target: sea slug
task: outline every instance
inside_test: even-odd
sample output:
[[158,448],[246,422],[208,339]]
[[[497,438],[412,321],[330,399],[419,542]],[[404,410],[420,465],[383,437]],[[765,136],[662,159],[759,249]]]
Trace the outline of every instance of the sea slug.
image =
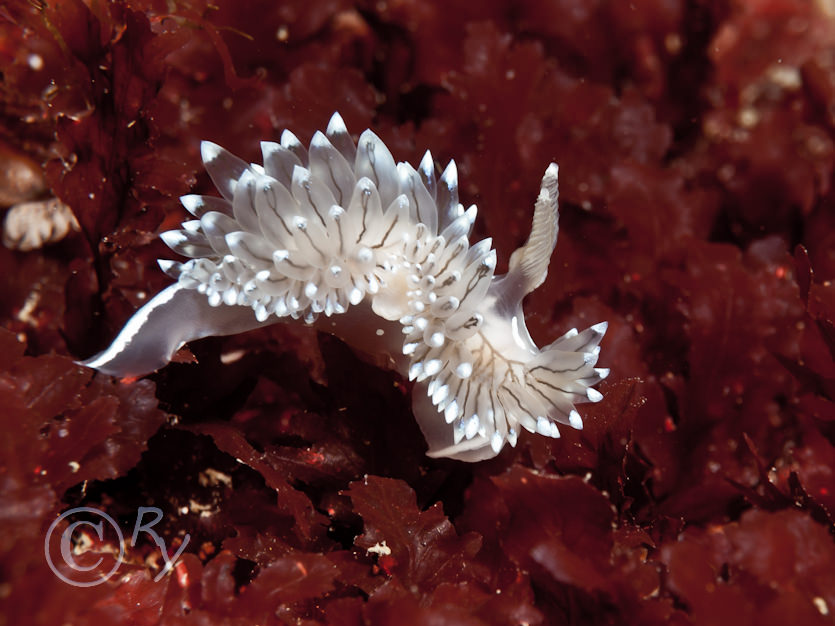
[[248,164],[215,144],[203,141],[202,154],[206,169],[222,197],[187,195],[181,201],[195,219],[161,235],[167,245],[190,261],[159,261],[163,270],[177,280],[135,313],[108,349],[83,364],[114,376],[140,376],[164,366],[183,343],[205,336],[234,334],[285,319],[297,319],[336,335],[358,349],[386,355],[389,364],[414,381],[413,410],[428,443],[430,456],[476,461],[496,456],[507,442],[514,447],[521,428],[550,437],[559,437],[558,423],[582,429],[582,420],[574,405],[603,398],[592,386],[607,376],[609,370],[595,367],[606,325],[603,321],[579,333],[575,328],[541,350],[534,344],[526,328],[521,299],[544,281],[558,231],[558,167],[553,163],[546,169],[534,210],[532,231],[526,243],[512,254],[507,274],[495,276],[496,256],[489,239],[469,244],[477,207],[464,208],[458,201],[457,169],[452,161],[438,178],[429,151],[416,169],[406,163],[396,163],[383,142],[369,129],[354,143],[338,113],[333,115],[325,133],[317,132],[306,149],[290,131],[284,131],[280,143],[262,142],[263,165]]

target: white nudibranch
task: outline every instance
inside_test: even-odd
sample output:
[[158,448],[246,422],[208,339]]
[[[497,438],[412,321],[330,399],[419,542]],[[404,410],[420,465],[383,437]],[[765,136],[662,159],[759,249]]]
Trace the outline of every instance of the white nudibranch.
[[477,208],[459,205],[457,171],[452,161],[437,179],[434,162],[428,151],[417,168],[395,161],[383,142],[370,129],[363,132],[355,146],[340,116],[334,113],[324,134],[317,131],[307,149],[287,130],[279,143],[262,142],[263,165],[248,164],[215,144],[203,141],[202,154],[206,169],[222,197],[187,195],[181,201],[195,219],[161,235],[164,242],[188,262],[160,260],[161,269],[178,280],[138,310],[108,349],[83,364],[115,376],[139,376],[164,366],[184,343],[201,337],[239,333],[286,318],[299,319],[338,336],[360,350],[386,355],[390,364],[415,382],[412,408],[429,445],[428,455],[474,461],[495,457],[507,442],[514,446],[521,428],[550,437],[560,437],[558,423],[580,429],[584,423],[573,405],[603,398],[592,386],[607,376],[609,370],[595,367],[606,325],[603,321],[579,333],[575,328],[541,350],[531,341],[522,310],[522,298],[543,283],[558,234],[558,168],[554,163],[547,167],[535,205],[532,231],[526,243],[512,254],[507,274],[495,276],[496,256],[489,239],[469,244]]

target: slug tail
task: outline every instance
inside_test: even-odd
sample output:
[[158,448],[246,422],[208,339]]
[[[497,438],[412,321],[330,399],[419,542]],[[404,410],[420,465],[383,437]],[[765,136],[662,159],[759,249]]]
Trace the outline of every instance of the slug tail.
[[109,347],[102,352],[79,363],[107,374],[120,377],[141,376],[159,369],[167,364],[177,350],[189,341],[207,336],[235,334],[256,328],[264,324],[257,321],[250,308],[235,306],[212,307],[204,294],[176,283],[162,291],[133,315]]

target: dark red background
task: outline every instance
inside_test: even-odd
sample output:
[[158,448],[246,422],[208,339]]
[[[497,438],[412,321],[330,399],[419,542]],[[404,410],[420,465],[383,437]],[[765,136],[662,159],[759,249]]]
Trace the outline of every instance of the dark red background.
[[[83,231],[40,252],[0,250],[0,624],[735,624],[832,624],[835,607],[835,364],[835,193],[832,189],[835,121],[835,7],[827,0],[716,0],[554,1],[372,0],[37,2],[15,1],[0,7],[0,165],[0,192],[13,197],[14,167],[43,172],[43,196],[55,195],[73,208]],[[503,266],[528,231],[539,180],[550,160],[561,164],[561,232],[547,282],[527,300],[528,324],[535,339],[546,344],[569,328],[609,320],[600,365],[612,368],[601,404],[581,407],[587,427],[556,440],[527,435],[493,461],[473,465],[430,459],[409,410],[409,384],[394,373],[369,366],[337,340],[284,324],[244,335],[197,342],[172,365],[145,380],[114,380],[73,364],[104,347],[135,308],[167,283],[154,259],[171,256],[156,236],[186,218],[176,198],[191,191],[214,193],[199,161],[199,139],[212,139],[250,161],[259,159],[259,140],[274,140],[288,127],[305,142],[338,109],[354,135],[371,126],[399,159],[416,163],[425,149],[458,163],[463,203],[478,203],[477,237],[492,236]],[[51,574],[43,554],[44,535],[61,512],[76,506],[98,507],[115,518],[129,537],[137,506],[157,506],[167,514],[158,529],[172,547],[187,531],[192,540],[173,574],[152,582],[161,562],[147,537],[131,549],[117,576],[91,590],[71,587]],[[366,552],[385,540],[390,556]],[[114,548],[93,542],[88,557]]]

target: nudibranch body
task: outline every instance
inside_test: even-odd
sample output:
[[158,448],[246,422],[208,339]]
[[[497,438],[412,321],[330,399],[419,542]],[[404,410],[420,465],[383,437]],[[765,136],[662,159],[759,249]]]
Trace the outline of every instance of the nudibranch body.
[[528,241],[511,256],[507,274],[495,276],[496,254],[488,238],[472,245],[469,240],[476,213],[475,205],[465,210],[458,200],[457,169],[452,161],[438,179],[429,151],[416,169],[406,163],[396,163],[383,142],[367,129],[354,144],[339,114],[334,114],[325,133],[316,132],[307,150],[291,132],[284,131],[280,143],[262,142],[263,165],[248,164],[209,141],[202,144],[203,163],[222,197],[186,195],[181,203],[196,218],[161,236],[167,245],[190,261],[159,261],[163,270],[178,280],[137,311],[107,350],[83,363],[111,375],[137,377],[164,366],[182,344],[200,337],[238,333],[290,317],[331,332],[361,350],[386,354],[391,365],[416,382],[412,408],[429,445],[429,456],[475,461],[493,457],[508,443],[515,445],[520,428],[559,438],[557,423],[583,428],[574,404],[602,399],[593,386],[609,373],[596,366],[605,321],[578,333],[575,329],[540,350],[527,333],[521,299],[544,281],[558,231],[557,165],[547,167],[535,206],[532,231]]

